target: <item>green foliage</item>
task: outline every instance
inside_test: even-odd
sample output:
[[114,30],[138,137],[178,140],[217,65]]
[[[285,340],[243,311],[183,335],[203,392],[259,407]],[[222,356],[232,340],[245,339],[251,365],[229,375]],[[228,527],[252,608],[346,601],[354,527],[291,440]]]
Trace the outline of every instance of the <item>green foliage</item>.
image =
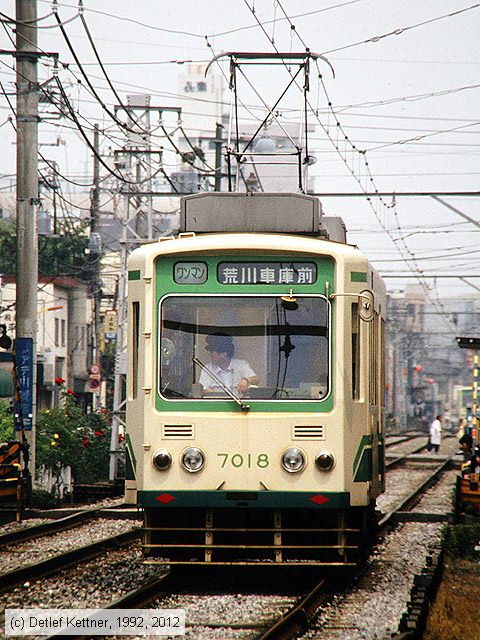
[[83,280],[88,280],[91,276],[89,262],[89,256],[85,255],[85,250],[88,246],[88,238],[84,235],[77,233],[62,235],[58,237],[39,236],[39,274],[44,275],[71,275]]
[[463,559],[472,558],[478,558],[478,552],[473,548],[480,543],[480,524],[475,524],[471,525],[458,525],[446,527],[443,532],[443,540],[445,551],[450,557]]
[[32,497],[31,504],[32,508],[39,509],[52,509],[57,507],[61,505],[61,502],[55,495],[48,491],[40,489],[35,489],[32,493]]
[[8,401],[0,400],[0,442],[6,442],[14,439],[14,427],[13,414],[10,409]]
[[56,474],[61,473],[61,467],[71,466],[74,481],[80,483],[90,483],[108,480],[110,441],[111,428],[107,423],[107,417],[105,413],[93,412],[85,415],[76,402],[74,394],[69,390],[63,390],[63,406],[52,409],[46,409],[39,411],[37,418],[37,467],[44,466],[51,469]]
[[[39,236],[39,275],[55,276],[62,275],[74,276],[83,280],[88,280],[91,274],[90,257],[84,253],[88,245],[88,239],[83,228],[79,227],[66,230],[62,229],[58,237]],[[11,275],[16,275],[16,261],[15,257],[17,252],[16,244],[15,225],[2,223],[0,227],[0,273]]]

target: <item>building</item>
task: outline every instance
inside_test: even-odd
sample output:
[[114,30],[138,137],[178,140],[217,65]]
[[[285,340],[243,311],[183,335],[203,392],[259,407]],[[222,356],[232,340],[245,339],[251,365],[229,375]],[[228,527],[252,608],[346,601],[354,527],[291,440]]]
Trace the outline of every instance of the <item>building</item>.
[[[68,387],[76,393],[79,404],[85,407],[92,404],[92,394],[89,387],[89,373],[88,366],[91,362],[92,352],[92,308],[87,285],[75,278],[67,277],[41,277],[38,284],[37,313],[37,408],[47,408],[60,405],[60,386],[54,382],[58,378],[62,378]],[[2,276],[2,301],[0,313],[0,323],[6,325],[9,337],[15,338],[15,313],[16,285],[14,276]]]

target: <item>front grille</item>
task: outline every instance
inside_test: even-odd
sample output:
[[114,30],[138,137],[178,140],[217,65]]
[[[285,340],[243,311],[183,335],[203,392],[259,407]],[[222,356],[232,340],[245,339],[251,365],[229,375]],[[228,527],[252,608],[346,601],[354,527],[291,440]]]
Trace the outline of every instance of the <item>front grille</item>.
[[164,424],[162,427],[162,439],[172,440],[179,439],[194,439],[194,425],[170,425]]
[[324,428],[323,426],[301,425],[294,425],[292,429],[292,440],[325,440],[325,435]]

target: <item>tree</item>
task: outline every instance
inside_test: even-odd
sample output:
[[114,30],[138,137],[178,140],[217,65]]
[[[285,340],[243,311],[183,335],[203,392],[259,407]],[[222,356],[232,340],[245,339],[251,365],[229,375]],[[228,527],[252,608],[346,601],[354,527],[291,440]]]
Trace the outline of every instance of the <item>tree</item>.
[[[91,277],[91,258],[84,252],[88,247],[88,239],[83,225],[66,230],[62,230],[62,234],[58,236],[39,236],[39,276],[74,276],[83,281],[89,281]],[[0,273],[11,275],[16,275],[16,262],[14,258],[16,254],[16,233],[14,225],[3,222],[0,226]]]

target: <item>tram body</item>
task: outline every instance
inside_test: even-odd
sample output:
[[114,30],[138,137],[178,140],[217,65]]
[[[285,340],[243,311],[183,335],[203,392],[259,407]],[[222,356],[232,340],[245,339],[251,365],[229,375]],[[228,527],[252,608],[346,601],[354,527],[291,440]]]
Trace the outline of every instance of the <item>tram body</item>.
[[[126,500],[144,509],[144,553],[146,561],[193,564],[354,565],[362,555],[375,528],[375,499],[384,489],[384,391],[385,285],[357,247],[321,238],[321,223],[314,214],[319,202],[309,196],[256,194],[204,194],[185,197],[183,227],[198,229],[143,246],[131,253],[128,265],[127,459]],[[198,382],[210,359],[206,338],[212,333],[232,336],[236,357],[247,361],[259,380],[242,394],[216,386],[212,393]],[[283,230],[294,227],[295,236]]]

